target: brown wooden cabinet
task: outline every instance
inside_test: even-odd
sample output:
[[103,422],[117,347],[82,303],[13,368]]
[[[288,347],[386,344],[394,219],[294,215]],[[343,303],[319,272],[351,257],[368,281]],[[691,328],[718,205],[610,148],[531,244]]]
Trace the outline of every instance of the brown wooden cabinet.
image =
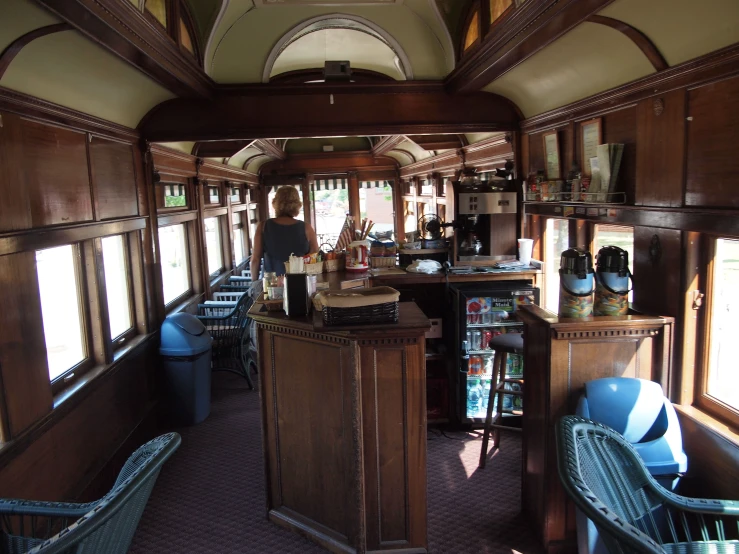
[[395,324],[356,326],[352,328],[323,327],[320,318],[287,318],[283,312],[259,312],[259,303],[249,313],[257,321],[268,511],[270,520],[305,535],[334,552],[355,552],[401,550],[405,553],[426,553],[426,443],[425,332],[431,324],[415,303],[400,303],[400,321]]
[[561,318],[537,306],[524,306],[519,311],[519,317],[524,323],[526,383],[524,394],[522,504],[530,517],[542,543],[549,554],[576,551],[574,504],[568,500],[558,478],[553,425],[564,415],[573,413],[585,382],[598,378],[622,376],[648,379],[659,382],[667,393],[671,388],[669,383],[674,319],[669,317],[649,316],[635,314],[617,317]]

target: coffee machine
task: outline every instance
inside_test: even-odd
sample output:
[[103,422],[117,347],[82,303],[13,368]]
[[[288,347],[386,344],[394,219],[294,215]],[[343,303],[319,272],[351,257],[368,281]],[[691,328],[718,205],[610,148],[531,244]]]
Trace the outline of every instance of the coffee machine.
[[491,266],[500,261],[516,257],[516,248],[518,217],[518,194],[513,180],[482,181],[473,175],[452,184],[454,193],[454,265]]

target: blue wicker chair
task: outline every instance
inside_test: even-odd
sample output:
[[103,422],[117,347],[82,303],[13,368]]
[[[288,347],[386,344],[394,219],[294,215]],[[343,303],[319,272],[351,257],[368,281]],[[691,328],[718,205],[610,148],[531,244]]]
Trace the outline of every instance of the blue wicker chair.
[[127,552],[162,465],[178,447],[181,441],[180,436],[174,432],[156,438],[143,445],[131,455],[121,471],[112,489],[102,499],[85,504],[18,500],[0,500],[0,552],[10,554],[20,553],[37,554],[75,554],[90,553],[123,554]]
[[568,495],[594,524],[610,553],[689,554],[713,553],[718,554],[739,553],[739,502],[724,500],[695,499],[677,495],[660,486],[650,474],[631,444],[613,429],[577,416],[565,416],[558,422],[556,436],[558,467],[560,479]]
[[228,308],[206,304],[198,304],[199,313],[197,317],[205,326],[213,339],[212,354],[212,371],[230,371],[246,379],[250,389],[254,388],[250,373],[249,330],[249,320],[247,314],[253,302],[248,293],[240,296],[234,307]]

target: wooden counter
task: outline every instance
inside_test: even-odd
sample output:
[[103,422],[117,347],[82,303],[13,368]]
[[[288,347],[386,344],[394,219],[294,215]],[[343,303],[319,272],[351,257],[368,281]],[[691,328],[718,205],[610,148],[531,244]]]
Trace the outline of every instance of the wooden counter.
[[427,552],[426,503],[426,449],[425,332],[431,325],[415,303],[401,303],[399,323],[348,327],[324,327],[317,313],[303,318],[288,319],[284,312],[260,312],[261,305],[255,304],[249,314],[257,322],[268,517],[272,521],[304,535],[332,551],[345,553],[400,550],[405,554]]
[[348,272],[344,271],[325,273],[318,276],[318,282],[328,283],[330,289],[346,288],[347,283],[353,283],[360,287],[362,281],[366,281],[372,286],[398,286],[414,284],[442,284],[447,282],[451,283],[488,282],[527,279],[533,281],[534,286],[538,286],[541,275],[541,270],[511,271],[498,271],[486,273],[462,274],[450,274],[447,279],[444,273],[432,274],[413,273],[396,270],[400,272],[374,274],[370,271],[362,272]]
[[523,435],[522,505],[527,512],[548,554],[575,553],[577,549],[574,505],[567,497],[559,481],[557,469],[554,424],[564,415],[575,413],[577,401],[587,381],[607,377],[635,377],[659,382],[667,394],[671,390],[669,382],[674,318],[636,314],[612,317],[562,318],[537,306],[522,306],[517,314],[524,324],[524,361],[525,373]]

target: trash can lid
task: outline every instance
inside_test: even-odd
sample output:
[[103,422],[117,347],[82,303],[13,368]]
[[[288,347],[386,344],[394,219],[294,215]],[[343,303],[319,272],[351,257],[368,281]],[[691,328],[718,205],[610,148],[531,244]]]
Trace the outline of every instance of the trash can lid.
[[194,315],[186,313],[177,313],[166,318],[161,327],[161,335],[160,354],[171,356],[189,356],[205,352],[211,347],[212,339],[203,323]]

